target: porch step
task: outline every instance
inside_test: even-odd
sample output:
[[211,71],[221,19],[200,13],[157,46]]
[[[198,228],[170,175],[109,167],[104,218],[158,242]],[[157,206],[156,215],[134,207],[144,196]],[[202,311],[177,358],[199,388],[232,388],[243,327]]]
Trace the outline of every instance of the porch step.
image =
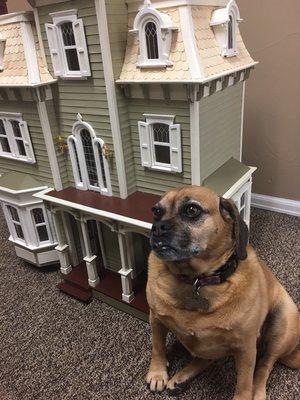
[[65,293],[72,297],[85,303],[90,303],[92,299],[92,292],[89,288],[88,290],[79,288],[77,285],[73,285],[72,283],[68,282],[62,282],[57,285],[58,289],[64,293]]

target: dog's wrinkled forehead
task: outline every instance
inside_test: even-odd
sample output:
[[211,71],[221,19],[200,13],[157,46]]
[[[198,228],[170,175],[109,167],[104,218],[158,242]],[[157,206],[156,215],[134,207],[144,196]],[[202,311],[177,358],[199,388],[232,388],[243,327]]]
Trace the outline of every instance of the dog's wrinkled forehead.
[[203,209],[213,213],[219,210],[219,198],[214,192],[207,188],[196,186],[189,186],[172,190],[165,193],[159,202],[158,205],[164,209],[164,219],[170,218],[178,213],[181,206],[186,203],[196,203],[200,205]]

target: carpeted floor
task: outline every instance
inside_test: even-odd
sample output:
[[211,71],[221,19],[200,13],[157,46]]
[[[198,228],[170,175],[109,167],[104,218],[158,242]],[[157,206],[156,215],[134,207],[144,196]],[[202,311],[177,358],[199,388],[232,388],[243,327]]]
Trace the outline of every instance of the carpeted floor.
[[[78,400],[119,399],[123,400],[168,399],[167,394],[153,395],[148,392],[143,380],[148,368],[150,353],[150,330],[148,325],[108,306],[96,300],[86,306],[58,292],[56,285],[60,280],[57,271],[42,272],[25,264],[15,256],[12,245],[7,242],[8,233],[2,217],[0,217],[0,268],[1,272],[0,291],[0,400],[58,400],[67,399]],[[261,257],[265,260],[288,289],[295,301],[300,305],[300,220],[294,217],[258,210],[252,210],[252,235],[251,240]],[[180,399],[215,400],[227,400],[232,397],[235,380],[232,359],[219,361],[194,381]],[[300,373],[286,368],[276,364],[269,383],[269,400],[300,400]],[[169,356],[172,374],[189,358],[185,351],[171,336],[168,340]]]

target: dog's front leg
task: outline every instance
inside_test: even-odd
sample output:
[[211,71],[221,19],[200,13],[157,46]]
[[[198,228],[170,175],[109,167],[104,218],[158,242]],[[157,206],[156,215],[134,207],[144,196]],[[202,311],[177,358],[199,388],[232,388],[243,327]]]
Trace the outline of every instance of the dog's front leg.
[[152,355],[150,367],[146,379],[148,385],[151,391],[156,392],[154,391],[160,392],[164,390],[168,382],[167,363],[165,342],[168,331],[166,327],[156,318],[153,315],[150,310],[150,318],[149,316],[152,332]]
[[237,381],[235,393],[233,400],[252,400],[253,396],[253,377],[255,368],[256,360],[256,343],[251,341],[243,350],[239,350],[235,355],[235,362],[237,374]]

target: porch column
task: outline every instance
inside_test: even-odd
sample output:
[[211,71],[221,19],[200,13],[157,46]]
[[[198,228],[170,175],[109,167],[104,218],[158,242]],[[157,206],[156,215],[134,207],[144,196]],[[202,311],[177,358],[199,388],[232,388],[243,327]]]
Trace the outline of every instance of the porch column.
[[83,238],[84,241],[85,251],[86,256],[82,259],[86,262],[87,273],[88,275],[88,282],[91,287],[96,287],[99,282],[100,281],[97,269],[96,262],[97,256],[92,254],[92,252],[89,235],[87,223],[87,221],[83,219],[80,220],[80,221]]
[[65,234],[63,228],[61,224],[62,218],[61,211],[55,210],[52,211],[54,225],[57,237],[58,243],[58,245],[54,248],[57,250],[60,263],[60,269],[61,273],[66,275],[71,272],[72,268],[72,266],[70,262],[69,251],[69,247],[66,241]]
[[128,303],[130,303],[134,298],[134,294],[132,288],[132,270],[127,264],[126,246],[125,237],[125,233],[118,232],[118,239],[120,251],[121,263],[122,268],[117,272],[119,272],[121,276],[122,290],[122,300]]

